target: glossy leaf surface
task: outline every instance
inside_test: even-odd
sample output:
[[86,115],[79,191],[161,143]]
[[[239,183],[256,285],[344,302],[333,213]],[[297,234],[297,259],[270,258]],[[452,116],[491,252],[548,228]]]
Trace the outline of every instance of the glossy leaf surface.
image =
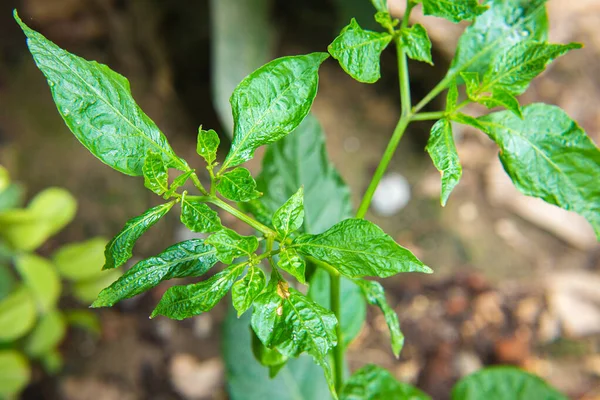
[[252,236],[242,236],[232,230],[226,228],[206,238],[206,243],[214,246],[217,252],[216,257],[222,262],[226,264],[231,264],[236,258],[244,256],[249,257],[258,249],[258,241],[256,237]]
[[10,398],[12,396],[17,394],[27,386],[31,378],[31,372],[29,364],[26,358],[20,353],[14,350],[0,350],[0,397]]
[[363,367],[354,373],[346,383],[341,392],[340,400],[385,400],[389,399],[408,400],[431,400],[429,396],[413,386],[397,381],[388,371],[375,365],[370,364]]
[[176,177],[171,184],[168,191],[165,194],[165,198],[169,198],[173,196],[173,195],[178,189],[184,185],[194,172],[195,171],[188,171]]
[[303,201],[304,191],[302,186],[297,192],[293,195],[274,213],[272,221],[274,229],[281,235],[283,240],[288,237],[290,233],[297,231],[301,227],[304,220],[304,206]]
[[290,274],[296,278],[300,283],[305,284],[306,280],[305,276],[306,264],[305,260],[299,255],[295,249],[291,248],[286,248],[279,253],[278,267],[282,269]]
[[0,301],[0,342],[8,342],[19,338],[26,334],[34,325],[36,320],[36,304],[35,299],[28,288],[23,285],[16,289],[4,299]]
[[238,317],[240,316],[250,308],[254,300],[262,291],[266,285],[266,278],[264,273],[258,266],[251,266],[244,277],[233,284],[232,291],[232,302],[234,307],[237,311]]
[[455,23],[465,20],[472,20],[487,10],[487,7],[480,5],[478,0],[422,0],[423,6],[423,13],[426,15],[430,15],[444,18]]
[[64,246],[55,252],[52,256],[52,261],[61,276],[70,280],[77,281],[97,277],[102,274],[102,267],[105,261],[104,254],[104,250],[108,242],[106,238],[99,237],[77,243],[72,243]]
[[160,196],[169,190],[168,179],[168,171],[163,159],[159,153],[149,152],[146,156],[142,170],[144,178],[144,186]]
[[181,199],[181,213],[180,220],[187,228],[194,232],[207,233],[219,231],[223,228],[217,212],[213,210],[206,204],[196,200],[191,200],[184,194]]
[[462,174],[462,169],[453,137],[452,128],[450,121],[446,119],[441,119],[435,123],[431,130],[430,137],[428,141],[426,149],[430,156],[436,168],[440,171],[442,184],[441,197],[441,205],[445,206],[450,194],[459,181]]
[[218,134],[212,129],[206,131],[201,129],[200,126],[197,139],[197,153],[202,156],[208,165],[212,165],[216,160],[216,156],[220,141]]
[[261,193],[256,190],[256,183],[249,171],[244,168],[238,167],[222,175],[217,185],[217,190],[226,198],[230,200],[243,202],[255,199],[261,196]]
[[35,298],[39,309],[43,312],[47,312],[56,306],[60,296],[62,284],[58,275],[54,267],[50,261],[34,254],[21,254],[15,258],[15,264],[17,271],[32,294]]
[[432,45],[427,33],[427,32],[423,26],[419,24],[416,24],[409,28],[401,29],[401,43],[408,57],[412,59],[425,62],[431,65],[433,65],[431,50]]

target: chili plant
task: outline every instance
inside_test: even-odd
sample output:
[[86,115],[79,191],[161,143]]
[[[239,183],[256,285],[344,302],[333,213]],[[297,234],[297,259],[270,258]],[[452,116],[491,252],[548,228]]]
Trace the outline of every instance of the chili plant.
[[[133,100],[127,79],[105,66],[70,54],[26,26],[15,13],[37,65],[45,75],[60,114],[79,141],[102,162],[127,175],[143,176],[146,187],[167,201],[128,221],[122,230],[106,245],[104,270],[123,266],[131,257],[136,240],[179,203],[181,222],[192,231],[210,234],[205,240],[193,239],[172,245],[156,256],[140,261],[100,294],[92,306],[105,307],[144,292],[166,279],[202,276],[219,261],[228,267],[198,283],[169,288],[150,316],[164,316],[180,320],[211,310],[231,289],[232,302],[238,316],[251,311],[254,356],[275,375],[287,361],[306,352],[321,366],[333,397],[347,399],[420,397],[425,395],[401,383],[390,383],[391,375],[376,366],[364,367],[344,383],[344,350],[353,333],[345,332],[344,307],[339,298],[344,284],[361,290],[367,302],[381,308],[389,327],[393,353],[398,356],[404,343],[396,315],[387,303],[382,285],[365,277],[385,278],[403,272],[432,273],[431,269],[365,217],[375,191],[408,125],[414,121],[435,120],[426,149],[441,174],[441,205],[445,205],[462,172],[452,133],[452,123],[472,125],[499,145],[502,165],[520,191],[585,216],[600,237],[600,152],[584,132],[561,108],[544,104],[520,105],[517,98],[552,60],[581,45],[547,43],[548,26],[544,0],[489,0],[482,4],[475,0],[408,0],[402,22],[391,17],[385,0],[372,0],[382,32],[364,30],[353,19],[325,51],[278,58],[249,74],[234,90],[230,100],[235,130],[229,151],[222,163],[216,162],[220,136],[213,130],[198,129],[197,153],[204,159],[210,184],[203,185],[196,170],[176,154],[161,131]],[[380,55],[391,43],[396,49],[400,87],[401,111],[399,121],[353,219],[345,205],[336,211],[338,219],[314,232],[314,227],[332,215],[305,215],[304,200],[326,201],[317,191],[328,192],[317,183],[301,181],[289,159],[316,156],[317,182],[334,186],[336,196],[348,196],[338,175],[327,162],[319,137],[313,149],[307,148],[300,130],[289,136],[307,116],[317,92],[319,67],[331,55],[349,75],[361,82],[374,83],[380,78]],[[414,107],[411,102],[408,58],[432,64],[431,43],[423,26],[409,24],[412,9],[421,2],[425,14],[445,18],[453,22],[469,21],[446,76]],[[270,144],[259,186],[249,171],[240,165],[252,158],[257,147]],[[256,230],[256,235],[246,237],[222,225],[215,208],[234,216]],[[471,102],[506,109],[478,117],[461,112]],[[422,109],[446,90],[446,110],[425,113]],[[329,276],[327,284],[313,292],[314,276]],[[182,187],[190,179],[198,193],[190,194]],[[456,398],[468,398],[464,383],[456,391]],[[170,177],[170,170],[180,171],[176,177]],[[308,296],[303,288],[309,282]],[[323,301],[323,287],[328,293]]]

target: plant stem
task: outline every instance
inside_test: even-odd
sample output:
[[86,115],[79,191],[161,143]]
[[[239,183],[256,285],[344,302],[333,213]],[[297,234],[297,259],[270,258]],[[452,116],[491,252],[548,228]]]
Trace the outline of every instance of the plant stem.
[[456,75],[452,75],[448,75],[433,88],[413,109],[413,113],[417,113],[424,107],[432,100],[444,90],[445,90],[452,81]]
[[334,363],[334,372],[336,392],[340,392],[342,388],[344,379],[344,350],[343,335],[340,318],[341,312],[341,298],[340,294],[341,278],[339,274],[337,275],[330,274],[330,304],[332,312],[336,315],[338,322],[336,326],[337,346],[333,349]]
[[266,235],[277,236],[276,232],[264,225],[258,221],[248,216],[241,211],[230,205],[224,201],[216,197],[208,197],[207,201],[226,211],[255,229]]
[[436,120],[444,117],[445,116],[445,112],[443,111],[439,111],[441,112],[426,112],[415,114],[412,116],[411,121],[421,121]]
[[194,172],[191,174],[191,178],[194,184],[194,185],[202,194],[207,195],[209,194],[203,186],[199,180],[199,179],[195,172]]

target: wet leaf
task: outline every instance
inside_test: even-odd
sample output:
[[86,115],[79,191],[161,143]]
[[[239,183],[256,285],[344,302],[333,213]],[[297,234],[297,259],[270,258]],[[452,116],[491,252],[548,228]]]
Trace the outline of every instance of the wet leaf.
[[454,141],[450,120],[442,119],[435,123],[432,128],[426,149],[430,156],[435,166],[441,174],[442,185],[441,196],[441,205],[445,206],[450,194],[459,181],[462,174],[462,169]]
[[258,266],[250,266],[247,272],[243,279],[238,280],[232,287],[232,301],[234,308],[237,310],[238,318],[251,307],[254,300],[262,291],[266,285],[266,278],[264,273]]
[[206,239],[206,243],[214,246],[217,252],[216,257],[222,262],[226,264],[230,264],[237,258],[243,256],[251,257],[258,247],[258,241],[256,237],[252,236],[242,236],[232,230],[226,228],[210,236]]
[[243,202],[255,199],[261,196],[261,193],[256,190],[257,184],[247,169],[239,167],[223,174],[217,184],[217,190],[226,198],[230,200]]
[[196,200],[189,200],[184,193],[181,199],[181,222],[189,229],[194,232],[207,233],[219,231],[223,228],[217,212],[213,210],[206,204]]

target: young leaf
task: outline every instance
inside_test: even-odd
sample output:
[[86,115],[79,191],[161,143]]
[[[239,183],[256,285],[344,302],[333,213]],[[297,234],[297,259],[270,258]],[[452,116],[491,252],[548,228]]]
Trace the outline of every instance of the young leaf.
[[242,236],[230,229],[225,228],[220,231],[208,237],[205,242],[213,246],[216,250],[218,259],[225,264],[230,264],[237,258],[243,256],[251,257],[258,247],[258,241],[256,237],[252,236]]
[[201,276],[217,262],[216,249],[199,239],[191,239],[171,246],[158,255],[138,262],[114,283],[100,292],[92,307],[109,307],[124,299],[130,298],[154,287],[164,280],[176,278]]
[[223,228],[217,212],[211,209],[207,204],[194,200],[189,200],[184,193],[181,199],[181,215],[180,220],[187,228],[194,232],[207,233],[219,231]]
[[36,306],[35,299],[28,288],[24,284],[15,290],[7,297],[0,301],[0,342],[9,342],[18,339],[24,335],[34,326],[36,319]]
[[517,99],[510,93],[501,89],[495,89],[492,90],[491,96],[482,96],[475,99],[479,103],[484,105],[488,108],[492,108],[500,106],[503,107],[512,112],[518,117],[522,119],[523,117],[520,105]]
[[35,298],[39,308],[43,312],[47,312],[56,306],[60,296],[62,284],[58,275],[54,267],[50,261],[34,254],[20,254],[15,259],[15,265],[18,272]]
[[514,367],[501,366],[486,368],[467,376],[459,381],[453,388],[451,398],[453,400],[485,400],[493,398],[495,400],[525,400],[534,399],[557,400],[567,400],[567,397],[560,393],[538,377],[527,372]]
[[298,230],[302,225],[304,218],[304,208],[303,201],[304,191],[302,185],[296,193],[289,198],[274,214],[272,220],[273,226],[277,232],[281,235],[283,239],[287,238],[289,234]]
[[285,271],[289,273],[297,279],[300,283],[305,284],[306,282],[305,274],[306,264],[305,260],[300,256],[294,248],[284,248],[279,255],[278,266]]
[[142,170],[144,178],[144,186],[157,194],[162,195],[169,190],[168,183],[168,171],[163,159],[160,154],[153,152],[148,152],[145,159]]
[[66,324],[64,316],[61,312],[54,310],[42,316],[32,332],[28,337],[25,346],[25,351],[28,356],[35,358],[39,358],[53,349],[58,346],[63,339],[66,333]]
[[442,181],[441,202],[442,206],[445,206],[450,194],[459,181],[462,174],[462,169],[454,141],[450,120],[442,119],[435,123],[432,128],[426,149],[430,156],[435,166],[441,174]]
[[477,18],[473,24],[466,29],[459,41],[455,56],[448,72],[447,79],[456,77],[460,72],[476,72],[485,74],[496,55],[502,53],[507,49],[518,43],[531,40],[544,41],[547,37],[548,25],[545,6],[546,0],[490,0],[485,3],[490,8]]
[[452,22],[457,23],[464,20],[473,20],[487,10],[487,7],[480,5],[478,0],[422,0],[423,6],[423,13],[426,15],[430,15],[444,18]]
[[151,318],[161,315],[173,319],[180,320],[194,316],[210,310],[221,300],[229,290],[234,282],[243,271],[245,264],[230,265],[228,268],[216,274],[207,280],[199,283],[182,286],[174,286],[168,289],[152,313]]
[[264,273],[258,266],[250,266],[244,278],[233,284],[232,291],[232,303],[237,312],[238,317],[240,316],[250,308],[254,300],[262,291],[266,285],[266,278]]
[[397,314],[388,304],[385,295],[384,289],[378,282],[359,279],[354,281],[361,289],[369,304],[376,306],[383,312],[386,323],[390,332],[391,342],[393,353],[398,358],[404,343],[404,337],[400,329],[400,326]]
[[351,76],[359,82],[368,83],[375,83],[380,77],[380,55],[392,39],[391,34],[363,30],[353,18],[348,26],[343,29],[338,37],[328,46],[328,50],[332,57],[339,61],[341,67]]
[[252,351],[256,359],[260,364],[269,368],[269,377],[274,378],[277,374],[285,365],[289,358],[289,357],[283,355],[275,349],[270,349],[264,346],[263,344],[253,331],[251,329],[252,343]]
[[451,113],[456,109],[459,95],[457,85],[455,80],[449,87],[446,99],[446,111],[447,113]]
[[538,197],[551,204],[579,213],[589,221],[600,240],[600,184],[600,151],[585,133],[564,111],[557,107],[538,103],[523,108],[523,120],[507,112],[493,113],[478,119],[485,131],[500,147],[500,160],[516,187],[526,195]]
[[429,396],[413,386],[397,381],[390,372],[376,365],[369,364],[363,367],[354,373],[346,383],[341,392],[340,396],[340,400],[377,399],[391,399],[432,400]]
[[312,256],[333,266],[344,276],[352,278],[367,276],[389,277],[401,272],[417,272],[432,273],[431,269],[418,260],[410,251],[400,246],[377,226],[369,221],[361,219],[346,219],[320,234],[315,235],[307,234],[297,237],[294,241],[293,247],[302,253]]
[[433,65],[431,50],[432,45],[425,28],[421,24],[416,24],[409,28],[405,28],[401,30],[401,40],[402,46],[405,50],[408,57],[412,59],[425,62],[431,65]]
[[14,16],[28,39],[28,45],[38,67],[48,80],[51,92],[60,114],[69,128],[77,138],[89,151],[106,164],[127,175],[139,176],[143,174],[143,166],[148,151],[159,153],[167,166],[187,171],[189,168],[183,160],[176,156],[166,139],[152,120],[141,110],[132,97],[127,79],[102,64],[82,59],[60,48],[40,34],[27,27],[20,19],[15,11]]
[[248,170],[244,168],[238,167],[231,171],[224,173],[217,184],[217,190],[226,198],[230,200],[243,202],[255,199],[261,196],[261,193],[256,190],[257,185],[255,181]]
[[64,246],[55,252],[52,257],[53,262],[60,275],[65,278],[73,281],[77,281],[94,278],[102,275],[102,267],[105,261],[104,254],[104,250],[108,242],[104,237],[97,237],[89,240],[77,243],[72,243]]
[[121,277],[121,271],[117,270],[102,271],[102,275],[89,279],[77,281],[72,287],[72,293],[75,298],[82,303],[87,305],[92,303],[103,289],[109,286]]
[[378,12],[383,12],[388,13],[388,9],[387,0],[371,0],[371,2]]
[[173,196],[176,191],[185,184],[192,174],[194,174],[194,171],[189,171],[182,174],[175,178],[171,184],[169,189],[165,194],[163,197],[167,199]]
[[215,131],[211,129],[207,131],[202,129],[200,126],[198,133],[197,142],[197,153],[204,158],[204,159],[209,166],[215,162],[217,152],[220,142],[219,136]]
[[17,395],[21,390],[25,389],[31,378],[31,370],[27,359],[20,353],[14,350],[0,350],[0,397],[5,398],[12,398]]
[[460,75],[464,82],[466,86],[466,92],[469,98],[474,100],[477,98],[480,86],[480,77],[478,72],[462,72]]
[[252,158],[256,148],[279,140],[296,128],[308,113],[316,95],[318,83],[318,69],[321,63],[329,56],[325,53],[314,53],[306,55],[283,57],[272,61],[258,69],[247,77],[237,86],[230,99],[234,120],[234,136],[231,148],[222,166],[221,171],[240,164]]
[[172,207],[176,201],[171,202],[159,205],[148,210],[141,215],[128,220],[123,229],[107,244],[105,251],[105,262],[103,269],[105,270],[119,267],[132,257],[132,250],[136,242],[146,231],[163,217]]

